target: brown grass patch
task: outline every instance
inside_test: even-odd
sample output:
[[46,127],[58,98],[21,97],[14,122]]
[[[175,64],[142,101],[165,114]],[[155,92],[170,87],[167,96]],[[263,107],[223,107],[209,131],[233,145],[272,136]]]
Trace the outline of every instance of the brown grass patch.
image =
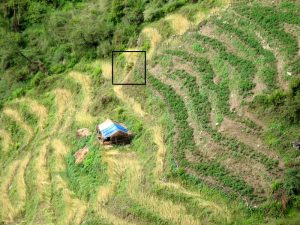
[[34,133],[32,127],[29,126],[23,119],[19,112],[13,109],[9,108],[5,108],[3,111],[3,113],[7,115],[9,117],[14,121],[15,121],[18,126],[23,130],[26,132],[27,142],[32,137]]
[[62,171],[64,171],[66,167],[65,162],[64,156],[68,153],[69,149],[62,141],[58,139],[54,139],[51,144],[54,150],[54,152],[56,156],[55,158],[57,161],[55,168],[56,168],[57,172]]
[[69,190],[68,186],[64,180],[58,175],[57,175],[53,178],[56,180],[58,188],[62,192],[63,200],[65,205],[63,217],[61,220],[60,224],[66,225],[69,224],[74,224],[78,225],[82,224],[84,218],[87,212],[87,206],[85,202],[73,197],[74,193]]
[[50,184],[49,172],[47,168],[47,157],[50,141],[48,138],[43,145],[39,148],[39,153],[35,161],[35,166],[37,175],[36,180],[37,188],[40,194],[44,195],[42,194],[45,192],[45,188],[49,186]]
[[28,105],[30,109],[37,117],[39,121],[39,126],[43,129],[45,124],[48,117],[48,112],[46,108],[46,107],[34,100],[29,98],[22,98],[16,101],[24,104],[24,103]]
[[16,188],[18,196],[17,202],[16,206],[14,206],[15,213],[14,217],[21,212],[22,209],[24,208],[26,200],[26,191],[25,176],[25,172],[32,154],[28,153],[24,158],[20,159],[19,167],[15,176],[15,180]]
[[148,52],[148,58],[150,59],[153,55],[155,51],[156,48],[161,41],[161,36],[158,30],[152,27],[147,27],[143,29],[142,34],[143,34],[148,38],[149,38],[151,43],[151,47],[149,51]]
[[89,109],[92,99],[92,86],[90,78],[86,75],[81,74],[83,73],[75,72],[74,71],[70,73],[70,75],[74,80],[80,84],[82,88],[83,96],[84,96],[82,102],[81,111],[77,114],[76,115],[75,120],[83,124],[91,124],[93,121],[92,115],[88,114]]
[[8,132],[3,129],[0,129],[0,140],[2,143],[2,149],[5,153],[8,150],[12,142],[11,137],[11,136]]
[[183,34],[190,28],[191,24],[189,20],[183,16],[179,14],[174,14],[167,16],[165,19],[170,22],[171,26],[175,32],[179,35],[181,35]]
[[0,198],[0,211],[1,219],[6,222],[12,222],[13,220],[13,216],[15,215],[16,211],[14,207],[12,205],[8,195],[8,192],[10,188],[14,178],[20,162],[19,160],[15,160],[17,161],[13,161],[10,165],[9,164],[5,172],[3,172],[3,176],[1,177],[0,192],[1,193]]
[[106,61],[102,61],[101,63],[100,61],[100,64],[102,71],[103,76],[107,79],[112,79],[112,67],[111,62]]

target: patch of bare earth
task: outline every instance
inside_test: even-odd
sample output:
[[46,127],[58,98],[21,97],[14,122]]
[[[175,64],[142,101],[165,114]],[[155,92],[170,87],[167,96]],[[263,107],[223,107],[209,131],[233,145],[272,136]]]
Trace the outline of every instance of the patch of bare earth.
[[[232,120],[226,117],[223,120],[219,129],[219,133],[220,132],[233,138],[235,138],[239,141],[249,146],[253,149],[271,158],[276,160],[280,160],[280,159],[277,154],[273,150],[269,149],[255,133],[248,128],[246,127],[242,124],[238,122]],[[282,161],[281,166],[283,166],[283,162]]]
[[253,95],[252,95],[253,97],[257,95],[262,94],[265,89],[266,91],[266,86],[259,76],[256,74],[254,77],[253,81],[255,85],[254,89],[252,89]]
[[185,33],[189,28],[191,26],[190,21],[183,16],[179,14],[173,14],[166,17],[166,20],[169,21],[174,31],[179,35],[181,35]]
[[[247,159],[242,161],[240,159],[236,159],[226,158],[228,159],[224,159],[222,163],[227,169],[231,171],[231,173],[241,177],[247,184],[254,188],[254,193],[258,196],[263,196],[267,197],[271,190],[271,182],[275,179],[271,180],[271,174],[267,171],[266,170],[265,166],[252,160]],[[228,165],[234,165],[234,167],[230,166]]]
[[3,152],[6,152],[9,148],[12,142],[11,136],[10,133],[9,133],[5,130],[4,129],[0,129],[0,142],[2,142],[2,146],[1,150],[3,150]]

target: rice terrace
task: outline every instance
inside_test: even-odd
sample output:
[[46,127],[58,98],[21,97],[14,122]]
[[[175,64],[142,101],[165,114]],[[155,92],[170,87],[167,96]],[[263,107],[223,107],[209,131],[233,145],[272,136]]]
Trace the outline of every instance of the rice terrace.
[[[58,224],[117,225],[168,224],[172,225],[245,224],[300,225],[300,2],[295,0],[94,0],[2,0],[0,6],[0,224]],[[112,75],[118,85],[112,84]]]

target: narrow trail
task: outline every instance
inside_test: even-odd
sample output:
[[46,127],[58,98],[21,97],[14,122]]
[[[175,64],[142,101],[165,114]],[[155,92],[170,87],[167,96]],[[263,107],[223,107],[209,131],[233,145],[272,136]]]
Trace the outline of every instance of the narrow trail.
[[9,133],[5,130],[4,129],[0,129],[0,142],[2,142],[2,146],[1,150],[4,152],[7,152],[9,148],[12,143],[12,141],[10,133]]
[[25,137],[25,139],[28,143],[31,138],[32,138],[34,133],[32,127],[31,127],[24,121],[22,117],[18,111],[11,108],[5,108],[3,111],[4,115],[5,114],[13,120],[20,128],[26,132]]

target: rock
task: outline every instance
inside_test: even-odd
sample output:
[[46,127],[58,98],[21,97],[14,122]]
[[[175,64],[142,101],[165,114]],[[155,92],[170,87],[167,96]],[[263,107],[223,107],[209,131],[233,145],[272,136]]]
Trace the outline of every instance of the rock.
[[300,150],[300,141],[296,141],[292,143],[293,147],[294,148],[298,150]]
[[91,135],[91,134],[88,128],[80,128],[82,129],[78,129],[76,133],[76,136],[79,138],[83,138]]
[[76,159],[75,162],[77,164],[82,163],[86,156],[89,151],[88,147],[86,145],[85,147],[77,151],[74,155],[75,159]]

